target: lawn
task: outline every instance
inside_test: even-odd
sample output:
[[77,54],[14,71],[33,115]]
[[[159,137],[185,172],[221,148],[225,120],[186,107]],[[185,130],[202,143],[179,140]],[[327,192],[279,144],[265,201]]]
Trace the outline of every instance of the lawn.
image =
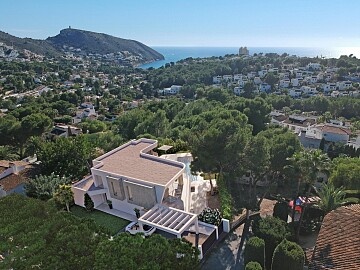
[[114,235],[122,229],[128,224],[131,223],[128,221],[123,219],[103,212],[96,210],[94,210],[90,212],[86,211],[85,208],[75,205],[71,207],[71,211],[74,215],[79,217],[82,218],[88,218],[94,220],[96,224],[107,229],[111,235]]

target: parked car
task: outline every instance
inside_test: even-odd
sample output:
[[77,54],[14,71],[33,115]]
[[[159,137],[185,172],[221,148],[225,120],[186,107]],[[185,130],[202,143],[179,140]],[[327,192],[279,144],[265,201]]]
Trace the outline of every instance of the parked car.
[[150,236],[151,235],[155,232],[156,228],[148,225],[143,224],[143,231],[141,230],[139,225],[138,222],[132,222],[126,226],[125,231],[130,233],[130,234],[134,235],[138,233],[142,233],[146,236]]

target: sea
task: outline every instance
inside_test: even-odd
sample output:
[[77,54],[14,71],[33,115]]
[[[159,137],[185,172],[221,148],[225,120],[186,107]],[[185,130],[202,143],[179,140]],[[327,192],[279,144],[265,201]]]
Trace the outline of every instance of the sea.
[[[238,54],[239,47],[166,47],[154,46],[153,49],[164,55],[165,60],[157,61],[139,66],[141,68],[146,69],[151,67],[158,68],[168,63],[172,62],[176,63],[178,61],[189,57],[196,58],[202,58],[216,56],[224,56],[227,54]],[[302,57],[315,57],[334,58],[338,58],[342,55],[348,55],[352,54],[360,59],[360,47],[331,47],[327,48],[311,47],[248,47],[250,55],[261,53],[274,53],[281,54],[285,53]]]

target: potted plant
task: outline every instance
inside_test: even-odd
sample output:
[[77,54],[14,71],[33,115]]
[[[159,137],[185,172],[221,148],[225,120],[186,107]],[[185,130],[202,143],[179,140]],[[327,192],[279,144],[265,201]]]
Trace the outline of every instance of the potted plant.
[[140,218],[140,209],[136,208],[134,208],[135,213],[137,218]]
[[112,203],[112,201],[111,200],[107,200],[107,203],[110,209],[112,209],[113,208]]

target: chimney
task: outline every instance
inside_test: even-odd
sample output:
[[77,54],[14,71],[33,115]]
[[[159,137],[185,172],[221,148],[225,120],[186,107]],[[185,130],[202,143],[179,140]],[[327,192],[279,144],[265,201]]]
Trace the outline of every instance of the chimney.
[[16,174],[19,172],[18,167],[15,163],[11,162],[9,162],[9,167],[12,168],[13,173]]

